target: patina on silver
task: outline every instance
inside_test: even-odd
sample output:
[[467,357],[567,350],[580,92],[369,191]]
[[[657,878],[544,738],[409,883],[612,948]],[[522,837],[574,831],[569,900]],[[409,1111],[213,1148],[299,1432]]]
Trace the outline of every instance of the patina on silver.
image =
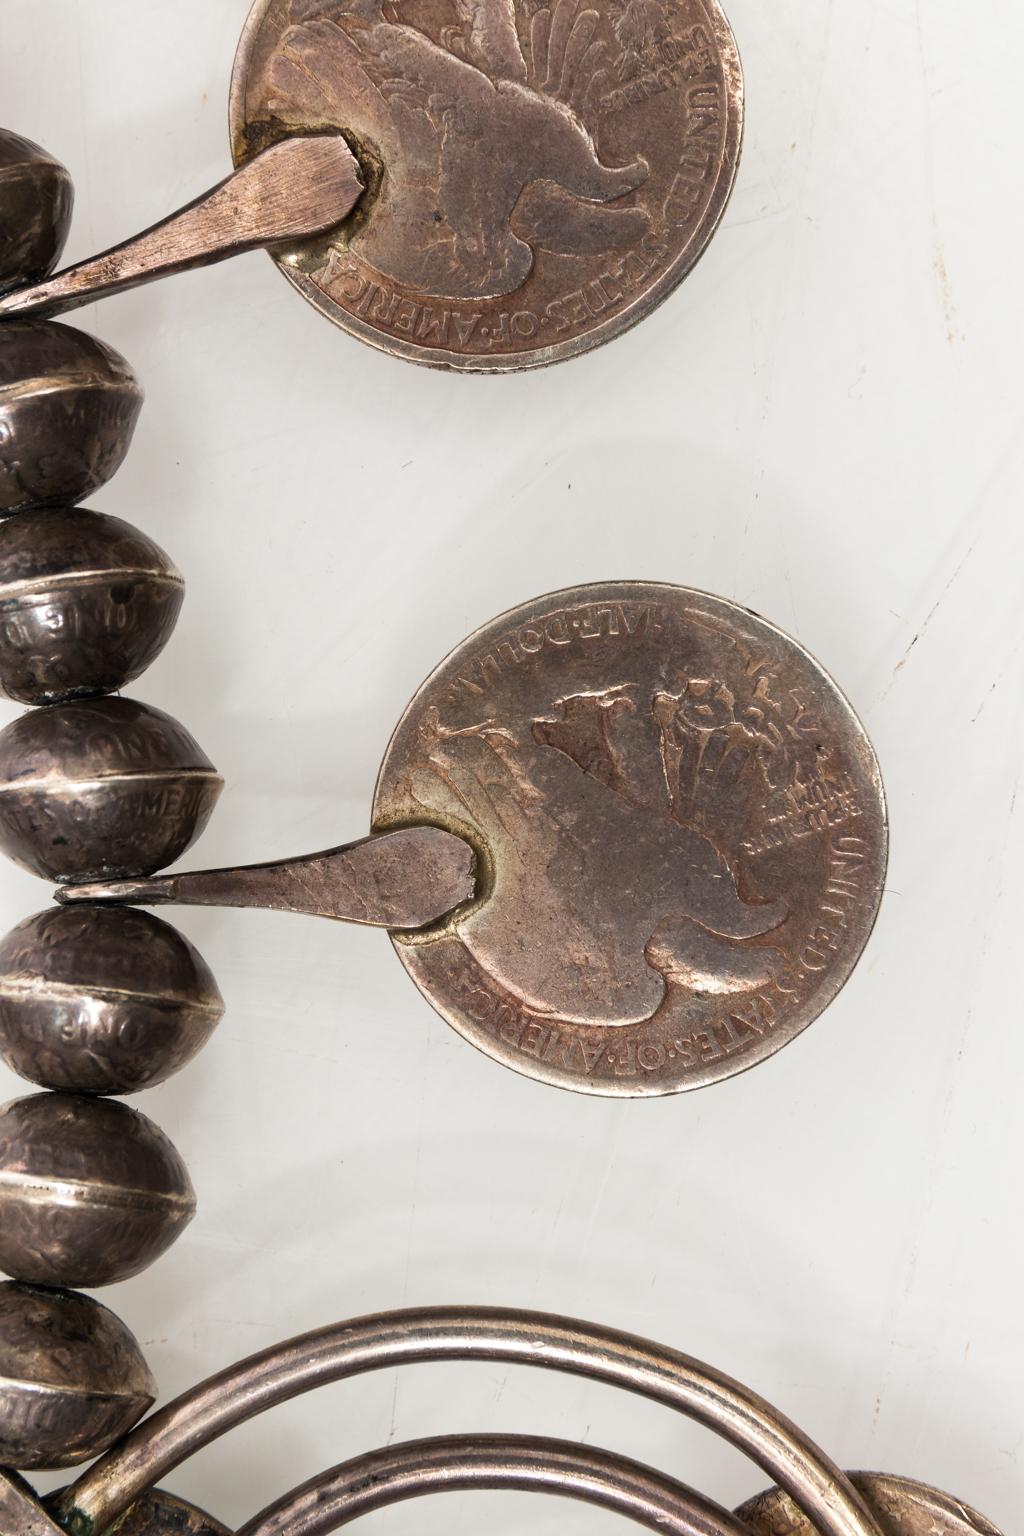
[[[494,620],[462,643],[429,677],[408,707],[387,749],[374,798],[376,837],[357,847],[372,869],[384,851],[379,836],[425,823],[457,840],[463,871],[468,847],[476,851],[478,886],[432,901],[429,869],[423,914],[406,925],[394,905],[378,912],[412,978],[440,1013],[469,1040],[502,1063],[557,1086],[607,1095],[646,1096],[704,1086],[755,1065],[795,1038],[838,994],[857,962],[879,911],[887,854],[887,815],[878,764],[862,726],[834,683],[809,653],[761,618],[720,598],[665,583],[595,584],[542,597]],[[366,916],[322,888],[321,856],[276,865],[70,887],[63,901],[186,901],[275,906],[333,916]]]
[[45,878],[62,880],[150,873],[176,860],[204,829],[224,783],[203,751],[183,726],[163,711],[123,696],[72,700],[25,713],[0,732],[0,849],[23,867]]
[[33,706],[118,690],[139,676],[163,649],[174,627],[184,596],[184,581],[171,560],[155,542],[123,520],[81,507],[41,508],[0,522],[0,689],[10,698]]
[[144,397],[141,387],[129,364],[111,347],[84,332],[56,323],[13,321],[0,329],[0,513],[18,512],[32,506],[81,502],[111,479],[121,465],[130,444]]
[[9,1068],[42,1087],[79,1093],[130,1094],[160,1083],[184,1066],[206,1044],[224,1011],[223,999],[207,963],[183,934],[151,914],[119,907],[52,907],[24,920],[0,941],[0,1053]]
[[581,1444],[534,1437],[465,1436],[430,1439],[395,1445],[357,1457],[307,1482],[246,1523],[238,1536],[325,1536],[376,1510],[426,1495],[481,1490],[503,1490],[555,1494],[616,1513],[664,1536],[750,1536],[737,1517],[676,1480],[631,1459]]
[[[92,1299],[69,1292],[18,1284],[0,1284],[0,1464],[29,1470],[75,1466],[98,1455],[133,1426],[154,1401],[156,1387],[134,1335],[112,1312]],[[0,1488],[0,1512],[20,1502],[17,1487]]]
[[882,1536],[881,1529],[843,1473],[806,1435],[749,1388],[690,1357],[621,1332],[547,1314],[489,1309],[438,1308],[373,1315],[303,1335],[224,1371],[163,1407],[76,1481],[55,1501],[54,1513],[73,1536],[100,1536],[144,1493],[180,1463],[239,1424],[309,1390],[378,1369],[440,1360],[485,1360],[563,1371],[621,1387],[693,1417],[748,1454],[810,1513],[819,1536]]
[[196,1196],[183,1161],[166,1135],[149,1118],[122,1104],[105,1099],[60,1093],[43,1093],[16,1100],[0,1108],[0,1268],[16,1280],[56,1286],[94,1288],[118,1282],[139,1273],[169,1248],[195,1215]]
[[0,129],[0,292],[15,284],[35,281],[50,272],[59,258],[68,234],[73,206],[73,184],[66,168],[41,147],[9,130]]
[[63,904],[99,903],[179,904],[261,908],[301,913],[373,926],[416,930],[428,926],[472,899],[476,891],[474,850],[464,840],[438,827],[421,826],[399,829],[319,853],[281,861],[209,871],[184,872],[154,878],[62,886],[55,894]]
[[[139,1499],[117,1525],[116,1536],[233,1536],[226,1527],[195,1506],[160,1489],[156,1489]],[[65,1536],[58,1526],[44,1536]]]
[[0,1470],[0,1531],[15,1533],[19,1536],[61,1536],[60,1529],[40,1504],[34,1491],[25,1479],[13,1472]]
[[[999,1530],[983,1516],[953,1497],[921,1483],[884,1474],[850,1473],[850,1479],[875,1517],[884,1536],[1001,1536]],[[816,1536],[813,1524],[787,1493],[775,1488],[745,1503],[737,1512],[745,1527],[757,1536]]]
[[279,134],[335,126],[350,137],[365,172],[368,191],[353,216],[327,237],[273,254],[290,282],[321,312],[350,333],[393,356],[468,372],[520,369],[571,358],[626,331],[669,295],[704,252],[726,208],[739,162],[743,112],[742,72],[735,40],[718,0],[679,0],[673,5],[624,6],[612,0],[458,0],[427,0],[398,10],[384,0],[255,0],[238,49],[231,89],[232,151],[239,164]]
[[357,162],[340,133],[297,135],[271,147],[202,196],[143,233],[44,282],[15,291],[0,300],[0,317],[61,314],[103,297],[269,245],[305,239],[331,229],[349,214],[364,188]]
[[[443,1360],[482,1360],[566,1372],[634,1392],[692,1417],[749,1454],[764,1469],[770,1468],[786,1494],[765,1494],[731,1515],[670,1477],[617,1455],[579,1444],[518,1436],[453,1436],[385,1447],[331,1469],[281,1497],[245,1525],[239,1536],[322,1536],[390,1503],[438,1491],[478,1488],[515,1488],[582,1498],[674,1536],[813,1536],[1000,1536],[996,1528],[956,1500],[897,1478],[846,1476],[807,1436],[749,1388],[685,1355],[628,1334],[548,1314],[487,1309],[435,1308],[370,1316],[306,1334],[224,1370],[155,1413],[49,1503],[52,1515],[41,1512],[21,1483],[0,1473],[0,1510],[25,1508],[25,1530],[35,1536],[98,1536],[115,1528],[139,1536],[223,1536],[217,1521],[164,1495],[156,1485],[167,1473],[235,1427],[296,1396],[378,1369]],[[892,1517],[908,1509],[927,1513],[935,1524],[901,1524]]]
[[398,357],[466,371],[514,370],[570,358],[624,332],[668,295],[701,257],[722,218],[737,172],[742,132],[743,86],[737,46],[718,0],[682,0],[672,9],[560,0],[536,6],[515,0],[449,7],[427,0],[411,18],[376,0],[256,0],[238,48],[231,91],[232,148],[238,174],[189,207],[119,247],[0,301],[0,315],[60,313],[94,298],[258,246],[266,246],[301,293],[345,330]]
[[461,1034],[503,1064],[557,1086],[607,1095],[648,1096],[705,1086],[756,1065],[793,1040],[840,993],[870,935],[880,903],[887,857],[887,815],[878,764],[863,727],[831,678],[807,651],[762,618],[719,597],[659,582],[609,582],[551,593],[504,614],[458,645],[418,690],[388,746],[373,801],[375,827],[429,818],[477,846],[485,875],[479,901],[423,935],[394,935],[396,950],[419,989]]

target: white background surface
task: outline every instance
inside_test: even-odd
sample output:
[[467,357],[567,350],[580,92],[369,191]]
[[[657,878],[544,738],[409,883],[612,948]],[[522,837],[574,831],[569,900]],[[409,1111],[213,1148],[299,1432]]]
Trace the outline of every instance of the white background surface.
[[[617,1105],[532,1085],[480,1056],[430,1013],[380,934],[278,915],[181,911],[175,919],[211,961],[229,1004],[220,1033],[189,1071],[135,1102],[166,1129],[188,1160],[201,1198],[195,1226],[152,1271],[103,1295],[142,1338],[165,1398],[234,1359],[310,1326],[380,1308],[453,1300],[543,1307],[627,1327],[713,1361],[777,1401],[844,1465],[875,1467],[939,1483],[1016,1530],[1023,1498],[1021,1000],[1021,555],[1019,90],[1024,22],[1011,0],[730,0],[750,92],[745,159],[725,225],[692,279],[639,330],[582,360],[531,376],[458,379],[391,361],[335,331],[300,300],[261,254],[111,301],[80,317],[134,362],[149,395],[128,464],[93,505],[136,521],[169,550],[188,578],[187,603],[171,646],[133,692],[183,719],[229,784],[193,865],[283,856],[363,834],[378,760],[401,709],[428,669],[470,629],[523,598],[589,579],[643,575],[707,588],[756,608],[811,647],[854,700],[883,762],[894,832],[888,892],[873,943],[843,996],[796,1044],[751,1074],[692,1096]],[[227,172],[226,83],[247,0],[3,0],[0,121],[46,145],[73,169],[79,198],[69,257],[80,257],[151,222]],[[470,1365],[358,1381],[276,1411],[167,1480],[231,1524],[341,1456],[421,1433],[508,1428],[584,1437],[658,1463],[731,1503],[764,1486],[764,1475],[699,1429],[613,1391],[545,1375]],[[388,1512],[372,1528],[388,1532],[610,1532],[614,1520],[549,1501],[480,1494]],[[0,891],[4,927],[47,902],[46,887],[7,866]]]

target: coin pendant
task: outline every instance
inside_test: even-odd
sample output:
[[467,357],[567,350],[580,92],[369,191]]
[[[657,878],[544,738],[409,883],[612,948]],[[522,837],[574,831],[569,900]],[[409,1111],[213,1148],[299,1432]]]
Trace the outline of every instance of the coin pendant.
[[761,618],[717,597],[662,583],[611,583],[558,592],[505,614],[462,643],[419,689],[389,744],[375,794],[375,826],[435,822],[467,838],[478,851],[480,897],[433,931],[395,937],[397,951],[419,987],[443,1016],[483,1051],[534,1078],[595,1094],[641,1096],[695,1088],[735,1074],[771,1056],[816,1018],[845,984],[869,936],[880,901],[887,854],[886,808],[877,761],[862,727],[837,686],[806,651]]
[[718,226],[736,176],[742,129],[742,76],[735,40],[715,0],[301,0],[256,0],[239,45],[230,98],[235,164],[285,134],[337,127],[355,150],[369,185],[353,215],[326,239],[274,255],[289,279],[323,313],[360,339],[406,359],[463,370],[510,371],[566,359],[614,337],[648,314],[692,268]]

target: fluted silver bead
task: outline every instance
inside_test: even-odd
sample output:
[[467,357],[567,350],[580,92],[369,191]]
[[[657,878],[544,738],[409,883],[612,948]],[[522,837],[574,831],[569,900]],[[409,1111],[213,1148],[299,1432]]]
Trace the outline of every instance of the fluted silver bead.
[[142,388],[127,362],[113,349],[89,334],[55,322],[6,320],[0,323],[0,513],[14,513],[33,506],[80,502],[106,483],[121,465],[129,446],[143,399]]
[[224,784],[208,758],[184,727],[162,711],[127,698],[107,697],[59,703],[24,714],[0,732],[0,849],[21,866],[50,880],[115,878],[155,872],[177,859],[202,831]]
[[9,1283],[0,1285],[0,1465],[26,1470],[67,1468],[98,1456],[129,1430],[150,1407],[157,1389],[134,1336],[122,1321],[97,1301],[70,1292]]
[[14,1280],[90,1289],[124,1280],[150,1266],[175,1240],[195,1215],[195,1193],[182,1159],[166,1135],[148,1118],[115,1101],[61,1093],[43,1093],[16,1100],[0,1108],[0,1268]]
[[224,1011],[223,1000],[213,976],[201,955],[178,930],[142,909],[82,906],[52,907],[26,919],[0,941],[0,1055],[15,1072],[41,1087],[82,1093],[130,1094],[163,1081],[193,1058],[210,1037]]
[[73,184],[66,168],[38,145],[8,130],[0,129],[0,291],[46,277],[55,265],[67,239],[73,206]]
[[118,690],[140,675],[163,648],[172,631],[182,603],[185,583],[169,558],[155,542],[121,519],[79,507],[36,509],[0,522],[0,688],[9,698],[35,705]]

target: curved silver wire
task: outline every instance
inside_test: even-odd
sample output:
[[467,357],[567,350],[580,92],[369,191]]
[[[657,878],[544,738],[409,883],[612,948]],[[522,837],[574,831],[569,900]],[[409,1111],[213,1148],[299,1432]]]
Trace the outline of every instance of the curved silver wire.
[[735,1516],[663,1474],[630,1459],[587,1446],[534,1437],[475,1436],[434,1438],[387,1447],[351,1460],[316,1477],[279,1500],[248,1522],[237,1536],[324,1536],[375,1510],[428,1494],[484,1489],[550,1493],[579,1500],[622,1515],[664,1536],[749,1536],[749,1528]]
[[213,1377],[155,1413],[69,1487],[56,1505],[59,1520],[75,1536],[98,1536],[145,1490],[198,1450],[243,1421],[308,1390],[372,1370],[419,1362],[475,1359],[536,1366],[571,1373],[626,1388],[694,1418],[749,1454],[804,1510],[822,1536],[882,1536],[880,1528],[843,1472],[800,1430],[749,1389],[692,1358],[628,1334],[539,1313],[485,1309],[439,1308],[380,1314],[318,1330],[261,1353]]

